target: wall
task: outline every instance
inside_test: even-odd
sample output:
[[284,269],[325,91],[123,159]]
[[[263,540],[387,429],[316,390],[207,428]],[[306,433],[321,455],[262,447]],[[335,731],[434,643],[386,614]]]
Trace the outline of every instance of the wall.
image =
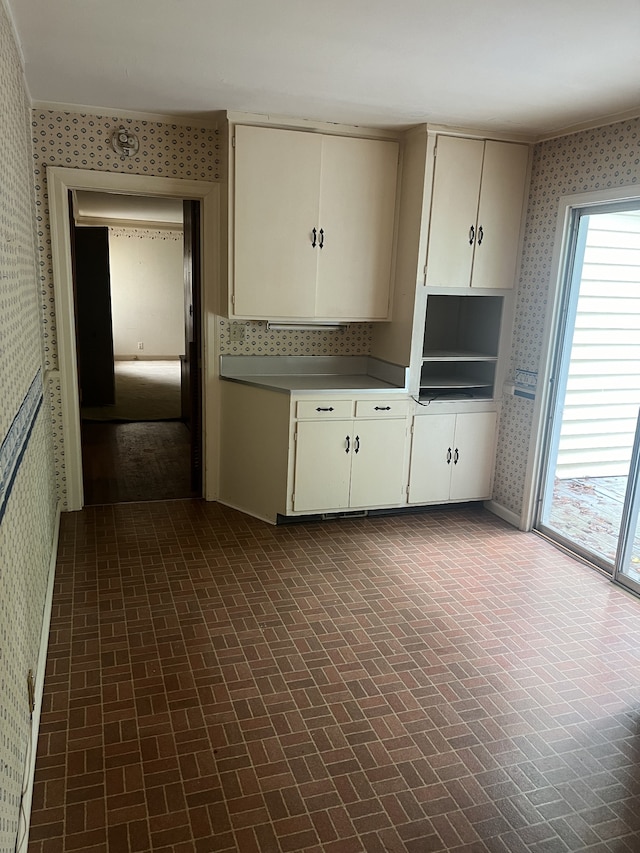
[[[137,228],[115,228],[109,227],[109,255],[114,353],[116,357],[177,357],[185,352],[183,241],[183,230],[157,230]],[[138,341],[143,343],[143,351],[137,348]]]
[[[513,378],[515,368],[536,371],[540,367],[545,319],[547,310],[555,232],[560,198],[566,195],[640,183],[640,118],[540,143],[535,147],[521,268],[518,288],[510,373]],[[494,498],[495,502],[519,515],[522,509],[527,461],[532,428],[533,402],[519,397],[506,397],[499,431]]]
[[38,272],[34,228],[34,199],[28,99],[18,55],[4,6],[0,4],[0,221],[0,853],[13,853],[16,843],[20,800],[30,727],[26,678],[29,667],[36,671],[56,514],[51,423],[48,400],[54,390],[43,368],[38,290]]

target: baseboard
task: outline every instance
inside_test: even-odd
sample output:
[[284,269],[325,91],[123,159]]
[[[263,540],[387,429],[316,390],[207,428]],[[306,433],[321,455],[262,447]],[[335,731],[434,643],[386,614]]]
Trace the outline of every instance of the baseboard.
[[42,704],[52,608],[52,604],[61,516],[61,505],[58,501],[51,547],[46,597],[44,607],[39,651],[35,679],[35,706],[32,716],[31,747],[27,752],[27,759],[23,784],[23,794],[19,819],[16,853],[27,853],[31,811],[33,795],[37,746]]
[[484,502],[484,507],[491,512],[516,528],[520,529],[521,519],[519,515],[500,504],[492,500]]
[[276,519],[266,517],[246,508],[224,500],[220,498],[216,498],[215,501],[229,508],[250,516],[271,525],[276,525]]

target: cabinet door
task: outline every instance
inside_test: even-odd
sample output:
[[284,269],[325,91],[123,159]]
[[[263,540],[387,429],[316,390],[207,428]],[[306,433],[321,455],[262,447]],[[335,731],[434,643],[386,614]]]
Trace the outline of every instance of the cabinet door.
[[[454,137],[440,136],[437,140],[434,180],[429,231],[426,285],[441,287],[466,287],[470,286],[483,159],[484,141]],[[469,235],[472,227],[474,231],[474,239]]]
[[450,500],[475,500],[490,498],[491,482],[494,463],[497,414],[493,412],[458,414],[456,418],[454,449],[454,462],[452,466]]
[[456,415],[452,414],[419,416],[414,418],[409,481],[409,503],[423,503],[444,502],[449,500],[451,473],[453,464],[454,438]]
[[352,430],[353,437],[350,500],[350,507],[365,507],[398,505],[404,501],[404,454],[406,434],[406,420],[397,419],[355,421]]
[[528,164],[529,151],[527,145],[490,141],[486,141],[477,224],[477,237],[473,263],[472,286],[487,288],[513,288],[516,274],[516,267]]
[[304,511],[315,512],[324,510],[346,508],[349,504],[349,492],[352,439],[352,420],[344,421],[310,421],[297,423],[296,436],[293,507],[295,511]]
[[319,251],[318,278],[315,312],[318,318],[335,319],[386,319],[389,315],[389,302],[398,156],[398,145],[394,142],[327,136],[323,138],[320,204],[320,226],[322,230],[322,247]]
[[235,129],[235,142],[233,315],[242,317],[286,319],[312,317],[315,309],[315,289],[319,250],[312,246],[312,230],[318,227],[322,136],[310,133],[239,125]]

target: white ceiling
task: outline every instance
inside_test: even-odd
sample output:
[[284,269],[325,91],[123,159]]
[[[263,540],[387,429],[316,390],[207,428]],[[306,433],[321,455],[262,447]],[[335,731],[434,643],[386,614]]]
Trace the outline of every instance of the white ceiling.
[[226,109],[384,127],[405,126],[425,121],[544,136],[581,124],[640,113],[640,0],[320,0],[310,3],[299,0],[134,0],[8,0],[25,57],[27,79],[33,101],[50,103],[201,117]]

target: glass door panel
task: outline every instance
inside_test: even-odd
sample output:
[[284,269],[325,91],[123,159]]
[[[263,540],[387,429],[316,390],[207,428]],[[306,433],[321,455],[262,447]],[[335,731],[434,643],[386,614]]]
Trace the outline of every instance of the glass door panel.
[[553,375],[553,395],[546,441],[546,465],[541,487],[535,528],[606,570],[613,572],[619,542],[640,396],[640,211],[618,208],[605,212],[575,211],[560,328],[558,334]]
[[614,573],[614,580],[626,586],[636,593],[640,595],[640,414],[638,415],[631,465],[632,474],[625,498],[622,529]]

